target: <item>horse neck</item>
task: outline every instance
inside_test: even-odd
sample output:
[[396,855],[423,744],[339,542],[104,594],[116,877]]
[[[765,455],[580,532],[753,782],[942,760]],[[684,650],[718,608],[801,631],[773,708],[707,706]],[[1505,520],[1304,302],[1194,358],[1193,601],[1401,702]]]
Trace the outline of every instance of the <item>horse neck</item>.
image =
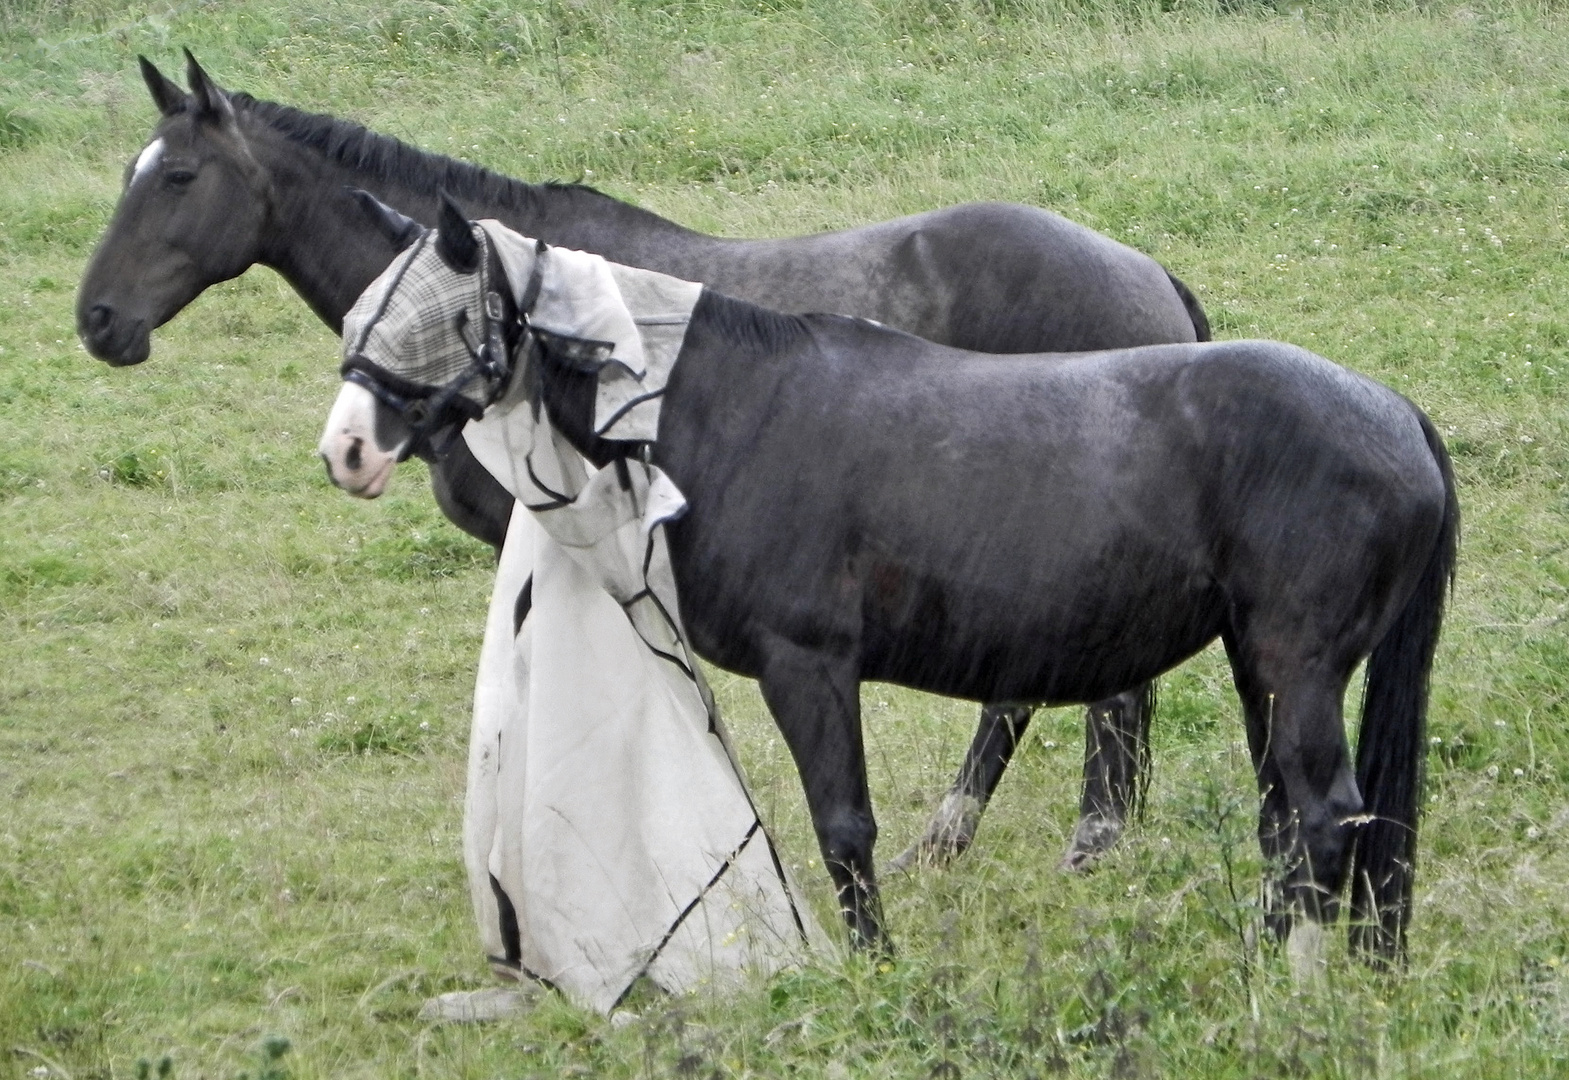
[[[810,364],[820,345],[810,316],[785,314],[704,288],[692,310],[675,367],[666,388],[663,407],[689,418],[702,417],[738,432],[754,431],[777,401],[775,388],[781,379],[793,377]],[[582,423],[593,418],[593,396],[579,388],[577,412],[568,416],[574,430],[562,430],[571,439],[578,438]],[[597,376],[589,376],[590,388],[597,389]],[[661,418],[661,441],[667,427]],[[560,380],[559,370],[551,375]]]
[[253,118],[247,133],[253,154],[273,178],[274,222],[259,261],[279,271],[326,323],[337,329],[350,306],[395,254],[348,195],[348,189],[361,188],[399,211],[432,226],[436,219],[439,191],[445,186],[472,218],[494,218],[522,234],[559,246],[598,253],[616,262],[680,274],[691,272],[689,252],[717,241],[588,188],[565,185],[534,184],[466,168],[444,157],[413,151],[418,165],[397,179],[335,158],[271,129],[264,121]]
[[325,323],[335,331],[341,331],[343,317],[361,294],[389,264],[396,253],[390,242],[375,228],[348,192],[361,186],[387,201],[387,196],[365,177],[357,178],[316,151],[264,129],[248,141],[253,155],[270,176],[272,197],[271,223],[257,260],[280,273]]

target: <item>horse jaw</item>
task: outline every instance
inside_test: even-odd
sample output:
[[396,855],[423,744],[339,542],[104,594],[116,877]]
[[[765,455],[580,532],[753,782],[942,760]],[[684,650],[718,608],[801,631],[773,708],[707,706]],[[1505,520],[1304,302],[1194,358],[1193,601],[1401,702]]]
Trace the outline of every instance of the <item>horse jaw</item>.
[[377,497],[385,491],[398,460],[402,445],[383,451],[375,436],[376,399],[367,389],[345,381],[330,412],[317,450],[334,485],[354,496],[369,499]]

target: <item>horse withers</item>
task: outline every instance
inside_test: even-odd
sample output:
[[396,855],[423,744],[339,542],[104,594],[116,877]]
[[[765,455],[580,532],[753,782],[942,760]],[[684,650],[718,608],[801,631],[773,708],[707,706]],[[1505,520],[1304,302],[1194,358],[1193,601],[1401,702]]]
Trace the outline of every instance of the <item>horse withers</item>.
[[[349,122],[225,91],[187,54],[188,93],[142,57],[140,69],[161,119],[145,147],[128,167],[120,202],[84,273],[77,299],[78,333],[90,353],[115,365],[139,364],[150,355],[152,333],[208,287],[260,263],[279,272],[335,331],[352,303],[393,258],[396,242],[365,215],[366,191],[426,224],[436,222],[438,188],[450,189],[474,212],[549,242],[706,283],[728,294],[787,311],[830,310],[871,318],[941,343],[987,352],[1072,351],[1208,339],[1208,322],[1191,292],[1148,256],[1042,209],[994,203],[959,206],[838,232],[784,239],[742,240],[703,235],[582,186],[525,183],[412,147]],[[1063,862],[1079,867],[1117,839],[1144,778],[1152,688],[1131,688],[1089,709],[1081,819]],[[953,788],[909,858],[946,859],[965,848],[1030,718],[1027,706],[998,704],[986,708]],[[500,549],[513,501],[460,441],[430,471],[440,508],[460,527]]]
[[[600,467],[634,454],[662,469],[687,498],[688,513],[667,526],[682,619],[699,656],[756,680],[798,766],[819,844],[854,941],[871,944],[883,934],[871,853],[876,836],[860,726],[858,683],[873,679],[963,698],[1057,704],[1084,702],[1155,677],[1220,637],[1231,663],[1261,795],[1260,846],[1279,874],[1270,921],[1283,936],[1297,925],[1309,941],[1335,916],[1349,875],[1357,944],[1385,957],[1402,952],[1411,904],[1429,676],[1458,541],[1459,511],[1446,451],[1430,420],[1401,395],[1294,345],[1260,341],[1158,346],[1075,355],[984,356],[944,347],[858,319],[780,315],[705,289],[696,305],[662,395],[656,440],[638,445],[604,437],[594,412],[601,378],[579,349],[528,328],[530,286],[512,278],[508,335],[522,343],[511,393],[531,395],[575,450]],[[320,446],[332,479],[354,494],[372,494],[408,443],[411,427],[395,405],[411,395],[439,405],[438,389],[418,383],[412,349],[384,341],[379,355],[345,361],[359,375],[343,388]],[[437,241],[401,258],[361,301],[369,319],[414,257],[426,278],[469,276],[495,250],[449,205]],[[463,368],[472,350],[455,327],[485,325],[485,311],[431,311],[420,355],[443,349]],[[1341,706],[1353,670],[1368,660],[1361,734],[1353,766]],[[507,385],[489,351],[489,392],[437,422],[458,425]],[[529,276],[551,287],[552,253],[541,245]]]

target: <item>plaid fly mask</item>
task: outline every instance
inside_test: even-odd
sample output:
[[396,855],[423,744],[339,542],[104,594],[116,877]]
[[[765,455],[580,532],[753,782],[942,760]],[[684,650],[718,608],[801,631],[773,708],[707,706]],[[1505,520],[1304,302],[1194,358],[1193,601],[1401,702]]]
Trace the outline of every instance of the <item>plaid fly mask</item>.
[[[413,434],[400,454],[400,461],[415,453],[424,458],[441,458],[460,434],[464,421],[476,419],[506,390],[513,372],[513,355],[507,344],[509,308],[502,292],[509,288],[485,230],[472,226],[479,245],[478,269],[468,273],[453,269],[438,253],[435,230],[424,232],[357,300],[343,320],[343,378],[364,388],[403,418]],[[535,259],[535,270],[515,319],[526,326],[528,305],[538,290],[540,260]]]

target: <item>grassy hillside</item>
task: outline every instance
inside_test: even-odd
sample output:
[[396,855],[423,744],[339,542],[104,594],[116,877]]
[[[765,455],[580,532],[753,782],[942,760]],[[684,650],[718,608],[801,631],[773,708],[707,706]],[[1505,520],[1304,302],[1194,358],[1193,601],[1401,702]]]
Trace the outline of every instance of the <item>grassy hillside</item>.
[[[0,725],[0,1076],[127,1077],[167,1053],[175,1076],[1347,1076],[1550,1076],[1569,1070],[1569,643],[1562,620],[1569,605],[1569,305],[1569,21],[1556,3],[1135,0],[218,0],[177,3],[5,0],[0,14]],[[844,959],[723,997],[640,998],[624,1027],[547,997],[528,1018],[481,1028],[426,1027],[415,1015],[427,994],[487,984],[457,855],[467,709],[489,579],[489,553],[445,523],[413,469],[377,504],[355,503],[328,487],[312,449],[336,385],[336,342],[278,277],[259,269],[209,292],[155,336],[151,362],[118,372],[86,357],[73,338],[75,283],[156,115],[135,68],[138,51],[177,74],[184,45],[227,87],[338,115],[520,177],[579,179],[703,230],[755,237],[837,227],[976,198],[1046,205],[1150,253],[1196,289],[1220,336],[1295,340],[1404,391],[1434,417],[1455,455],[1465,516],[1460,576],[1436,667],[1428,802],[1409,972],[1378,978],[1337,953],[1325,988],[1293,987],[1280,956],[1259,948],[1254,798],[1236,698],[1214,649],[1164,679],[1147,818],[1094,874],[1068,878],[1054,869],[1075,813],[1081,727],[1076,711],[1045,713],[1017,758],[971,852],[954,868],[885,883],[898,960],[886,971]],[[910,839],[947,783],[973,728],[973,706],[870,685],[863,702],[885,860]],[[793,768],[750,682],[713,675],[753,783],[825,924],[834,920]]]

